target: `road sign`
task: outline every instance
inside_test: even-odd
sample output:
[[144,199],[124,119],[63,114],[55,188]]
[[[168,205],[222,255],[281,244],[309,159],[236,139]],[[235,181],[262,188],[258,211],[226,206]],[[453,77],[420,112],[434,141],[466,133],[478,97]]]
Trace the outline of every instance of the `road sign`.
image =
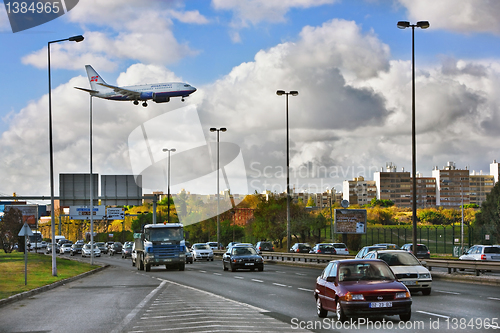
[[122,208],[107,208],[107,218],[111,220],[124,220],[125,216],[124,209]]
[[27,223],[24,223],[24,224],[19,233],[18,232],[18,236],[33,236],[33,233]]
[[[73,220],[86,220],[90,219],[90,207],[86,206],[70,206],[70,219]],[[94,206],[93,209],[93,219],[101,220],[104,219],[105,213],[105,208],[104,204],[99,206]]]

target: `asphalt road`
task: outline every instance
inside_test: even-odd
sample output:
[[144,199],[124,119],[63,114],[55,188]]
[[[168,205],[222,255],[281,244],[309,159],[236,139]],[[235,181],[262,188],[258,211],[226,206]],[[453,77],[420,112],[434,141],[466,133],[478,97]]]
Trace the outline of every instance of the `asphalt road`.
[[[91,276],[7,306],[0,309],[0,332],[150,332],[154,331],[173,332],[211,331],[294,332],[301,328],[317,332],[348,332],[352,330],[386,332],[402,331],[411,332],[451,331],[468,332],[500,331],[500,287],[439,281],[434,281],[432,295],[413,294],[412,319],[406,323],[399,322],[398,317],[387,317],[372,319],[366,324],[360,320],[341,326],[334,320],[332,312],[324,321],[316,316],[313,292],[315,280],[320,273],[318,269],[267,264],[263,272],[237,271],[224,273],[220,259],[213,262],[197,262],[186,266],[186,271],[181,272],[153,266],[150,272],[138,271],[129,261],[116,256],[104,256],[95,260],[108,263],[111,267]],[[497,323],[485,331],[485,324]]]

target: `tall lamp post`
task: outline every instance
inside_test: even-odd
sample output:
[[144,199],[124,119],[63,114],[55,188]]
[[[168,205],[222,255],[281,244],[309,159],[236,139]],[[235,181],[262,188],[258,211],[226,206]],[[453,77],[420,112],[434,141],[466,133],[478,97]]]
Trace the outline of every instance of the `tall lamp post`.
[[52,43],[56,43],[64,41],[71,41],[80,42],[84,40],[84,38],[82,35],[78,35],[69,38],[58,40],[48,42],[48,74],[49,96],[49,143],[50,177],[51,203],[51,216],[52,254],[52,275],[57,277],[57,272],[55,238],[55,231],[54,190],[54,186],[53,147],[52,124],[51,96],[51,85],[50,46]]
[[225,132],[228,130],[224,127],[220,127],[222,128],[210,128],[210,132],[217,132],[217,167],[216,165],[217,171],[217,247],[219,250],[220,246],[220,226],[219,205],[219,199],[220,195],[219,186],[219,132]]
[[168,185],[167,204],[167,223],[170,223],[170,156],[171,152],[175,152],[176,150],[175,148],[169,149],[165,148],[164,147],[163,152],[168,152],[167,180]]
[[413,253],[416,254],[417,252],[417,198],[416,191],[417,193],[416,178],[416,140],[415,117],[415,63],[414,40],[414,33],[415,27],[423,29],[427,29],[430,25],[428,21],[420,21],[415,24],[411,24],[406,21],[400,21],[396,24],[398,28],[403,29],[411,27],[412,29],[412,190],[412,214],[413,236]]
[[287,159],[286,157],[287,180],[287,188],[286,192],[287,196],[287,252],[291,251],[290,250],[291,240],[290,214],[290,199],[289,176],[289,132],[288,109],[288,95],[297,96],[299,91],[294,91],[286,92],[282,90],[279,90],[275,93],[279,96],[286,95],[286,131],[287,135],[286,142],[286,151]]

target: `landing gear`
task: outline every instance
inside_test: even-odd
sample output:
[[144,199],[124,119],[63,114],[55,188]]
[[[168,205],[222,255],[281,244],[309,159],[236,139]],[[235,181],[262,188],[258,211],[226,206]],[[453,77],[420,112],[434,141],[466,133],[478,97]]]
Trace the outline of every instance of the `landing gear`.
[[140,103],[136,100],[134,100],[133,103],[134,105],[138,105]]
[[148,105],[146,101],[145,100],[142,104],[143,107],[147,107],[147,105]]

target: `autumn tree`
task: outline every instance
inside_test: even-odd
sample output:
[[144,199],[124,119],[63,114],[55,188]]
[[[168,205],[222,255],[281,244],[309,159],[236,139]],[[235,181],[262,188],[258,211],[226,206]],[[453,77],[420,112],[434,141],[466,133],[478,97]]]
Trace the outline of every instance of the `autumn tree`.
[[18,243],[20,251],[24,251],[24,237],[19,237],[18,234],[23,226],[22,219],[22,212],[16,208],[12,208],[4,213],[4,215],[0,221],[0,245],[5,253],[11,253],[14,248],[14,244]]

